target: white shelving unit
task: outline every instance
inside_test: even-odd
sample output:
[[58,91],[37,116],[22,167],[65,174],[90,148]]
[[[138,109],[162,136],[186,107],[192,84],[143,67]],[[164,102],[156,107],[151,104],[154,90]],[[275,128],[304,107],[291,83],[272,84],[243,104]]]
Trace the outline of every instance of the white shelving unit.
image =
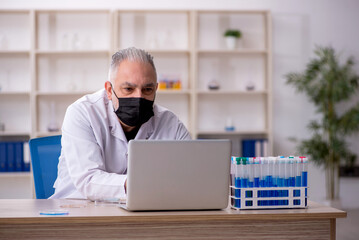
[[[196,136],[202,138],[217,138],[229,137],[236,144],[234,152],[240,154],[240,141],[244,138],[268,138],[270,145],[268,154],[272,153],[272,120],[271,65],[271,19],[269,11],[197,11],[196,15],[197,23],[196,37],[197,41],[195,46],[197,63],[195,87],[195,122]],[[242,34],[239,45],[235,50],[230,50],[226,47],[223,35],[227,29],[239,29]],[[220,90],[208,90],[209,81],[216,81],[220,86]],[[225,131],[227,122],[232,122],[235,131]]]
[[[0,132],[0,140],[13,139],[20,138],[22,139],[31,137],[31,106],[30,102],[31,96],[31,39],[32,34],[31,27],[31,11],[11,10],[8,11],[0,10],[0,123],[4,124],[5,130]],[[0,173],[0,196],[15,198],[32,197],[32,175],[28,172],[22,173],[19,172],[15,173]]]
[[[271,17],[269,11],[231,11],[147,10],[113,10],[48,10],[0,11],[0,122],[5,123],[5,131],[0,132],[1,139],[20,137],[32,138],[36,137],[61,134],[60,129],[67,106],[82,96],[103,88],[112,54],[119,49],[134,46],[147,50],[154,56],[159,80],[169,78],[181,80],[181,89],[159,89],[156,96],[156,102],[170,109],[177,114],[191,132],[193,138],[223,138],[240,139],[244,137],[259,137],[268,138],[271,152],[272,135],[271,42]],[[227,28],[241,29],[242,35],[241,45],[235,49],[227,49],[223,35]],[[220,84],[220,90],[209,90],[208,85],[213,79]],[[231,119],[235,128],[232,132],[225,131],[226,119]],[[58,127],[58,131],[48,131],[49,123],[55,123]],[[4,179],[13,175],[8,173],[0,175]],[[253,90],[247,91],[248,84],[252,86]]]

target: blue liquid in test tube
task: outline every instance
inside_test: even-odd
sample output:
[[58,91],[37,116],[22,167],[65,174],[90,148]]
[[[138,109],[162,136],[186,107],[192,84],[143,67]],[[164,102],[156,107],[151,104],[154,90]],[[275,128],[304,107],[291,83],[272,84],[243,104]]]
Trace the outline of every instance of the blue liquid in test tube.
[[308,159],[305,157],[299,157],[303,160],[302,169],[302,185],[303,187],[307,187],[308,186],[307,182],[308,170]]
[[268,159],[265,157],[261,157],[261,159],[262,165],[261,163],[262,169],[262,186],[260,187],[267,187],[267,182],[268,166]]
[[254,165],[253,158],[247,158],[247,162],[248,174],[249,175],[248,180],[248,186],[249,188],[253,188],[254,186]]
[[231,158],[231,162],[230,177],[230,184],[231,186],[235,186],[235,180],[236,164],[236,160],[235,162],[236,157],[232,156]]
[[285,160],[284,156],[280,156],[278,157],[277,157],[279,173],[279,176],[277,180],[277,186],[280,187],[284,187],[285,171]]
[[241,159],[242,167],[243,172],[241,180],[241,187],[243,188],[247,188],[248,186],[248,180],[249,176],[248,171],[247,159],[246,157],[242,157]]
[[284,158],[285,162],[284,165],[285,163],[285,172],[284,187],[289,187],[290,185],[290,176],[291,172],[290,165],[289,160],[290,162],[289,158]]
[[289,169],[290,170],[289,185],[291,187],[295,187],[295,171],[294,160],[295,160],[293,156],[290,156],[289,159],[289,166],[290,164]]
[[241,169],[242,171],[241,166],[240,158],[239,157],[235,157],[236,166],[235,171],[235,186],[236,188],[240,188],[241,186],[241,173],[242,175]]
[[259,169],[260,171],[259,180],[259,187],[264,187],[266,186],[265,181],[265,170],[264,157],[258,157],[259,161],[259,167],[260,165]]
[[[267,157],[265,158],[266,168],[265,174],[266,178],[265,176],[266,183],[266,187],[272,187],[272,172],[271,174],[272,169],[272,165],[270,157]],[[269,197],[269,193],[268,196],[266,197]]]
[[253,167],[254,183],[254,187],[258,188],[260,185],[259,186],[260,176],[260,167],[259,160],[260,162],[259,158],[253,158],[253,163],[254,161]]
[[295,186],[297,187],[301,187],[302,182],[301,181],[301,176],[302,162],[300,158],[299,157],[295,157],[296,165],[296,177]]

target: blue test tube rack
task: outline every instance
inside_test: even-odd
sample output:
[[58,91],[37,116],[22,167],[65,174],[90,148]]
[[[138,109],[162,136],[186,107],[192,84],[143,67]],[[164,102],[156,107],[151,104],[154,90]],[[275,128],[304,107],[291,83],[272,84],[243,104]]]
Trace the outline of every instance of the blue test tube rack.
[[[232,157],[231,161],[232,165],[232,182],[230,188],[230,193],[231,207],[238,210],[253,209],[268,209],[291,208],[306,208],[308,195],[307,192],[307,165],[308,161],[306,157],[262,157],[256,158]],[[286,169],[287,173],[285,175],[280,169]],[[282,164],[289,164],[284,167]],[[259,179],[260,184],[256,183]]]

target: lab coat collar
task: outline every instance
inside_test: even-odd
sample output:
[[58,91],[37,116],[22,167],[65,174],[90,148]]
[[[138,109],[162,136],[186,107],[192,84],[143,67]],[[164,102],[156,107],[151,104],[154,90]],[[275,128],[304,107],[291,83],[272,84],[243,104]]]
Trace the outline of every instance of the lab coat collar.
[[[127,139],[125,135],[121,125],[115,112],[114,113],[114,108],[112,102],[113,101],[108,100],[108,106],[107,110],[109,118],[109,126],[111,134],[122,141],[126,142],[127,144]],[[135,138],[136,139],[149,139],[153,132],[155,127],[155,119],[157,107],[158,106],[154,105],[154,116],[149,119],[146,123],[142,124]]]

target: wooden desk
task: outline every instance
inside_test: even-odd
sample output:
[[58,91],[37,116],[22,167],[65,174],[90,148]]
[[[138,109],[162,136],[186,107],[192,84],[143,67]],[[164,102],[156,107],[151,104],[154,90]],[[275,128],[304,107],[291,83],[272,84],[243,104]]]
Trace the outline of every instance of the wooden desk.
[[[271,210],[247,210],[237,211],[229,208],[221,211],[175,211],[153,212],[128,212],[115,205],[107,204],[97,206],[92,202],[81,200],[44,200],[21,199],[17,200],[0,200],[0,239],[107,239],[218,239],[331,239],[335,239],[336,218],[346,218],[346,212],[312,202],[309,202],[309,209]],[[69,210],[69,216],[41,216],[39,211],[65,208]]]

